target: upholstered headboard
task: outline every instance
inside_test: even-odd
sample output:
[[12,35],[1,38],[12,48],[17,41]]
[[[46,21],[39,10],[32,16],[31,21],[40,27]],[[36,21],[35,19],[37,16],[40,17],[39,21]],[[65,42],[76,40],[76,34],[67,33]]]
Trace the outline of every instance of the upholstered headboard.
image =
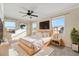
[[48,29],[44,30],[46,29],[42,29],[40,30],[36,30],[33,35],[37,35],[41,37],[50,37],[52,34],[53,30],[46,30]]

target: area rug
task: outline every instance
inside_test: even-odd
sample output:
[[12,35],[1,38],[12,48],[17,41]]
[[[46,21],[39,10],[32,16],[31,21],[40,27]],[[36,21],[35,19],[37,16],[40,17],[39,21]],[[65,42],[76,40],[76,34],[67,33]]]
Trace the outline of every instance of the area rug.
[[50,56],[50,54],[55,50],[51,47],[46,47],[48,48],[44,48],[35,54],[34,56]]
[[[16,44],[12,44],[11,50],[10,48],[9,51],[9,56],[29,56],[23,49]],[[50,47],[43,48],[35,54],[32,56],[50,56],[50,54],[54,52],[54,49],[53,48],[49,46]]]
[[9,50],[9,56],[19,56],[18,52],[14,49],[12,48],[10,49]]

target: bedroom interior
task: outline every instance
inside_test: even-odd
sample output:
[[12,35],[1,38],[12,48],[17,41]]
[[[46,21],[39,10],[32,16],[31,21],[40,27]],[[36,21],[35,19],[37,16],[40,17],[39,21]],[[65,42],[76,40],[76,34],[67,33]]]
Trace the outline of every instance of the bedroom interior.
[[[79,30],[79,22],[78,24],[79,20],[78,21],[79,17],[79,4],[77,3],[71,3],[73,4],[69,3],[45,3],[47,4],[41,3],[4,3],[4,18],[3,23],[4,25],[2,29],[3,29],[3,31],[2,35],[4,42],[1,42],[0,47],[0,56],[79,56],[79,55],[78,51],[76,53],[72,48],[72,42],[70,34],[72,30],[74,27]],[[74,48],[77,48],[78,49],[79,47],[78,48],[74,46]],[[1,34],[2,30],[0,33]],[[5,49],[5,53],[4,51]]]

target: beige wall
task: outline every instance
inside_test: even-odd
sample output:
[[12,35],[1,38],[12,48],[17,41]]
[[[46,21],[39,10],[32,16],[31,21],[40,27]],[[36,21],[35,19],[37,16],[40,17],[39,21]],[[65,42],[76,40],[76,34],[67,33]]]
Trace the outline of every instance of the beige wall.
[[27,29],[27,34],[29,37],[32,33],[32,22],[28,22],[28,28],[27,26],[28,31]]
[[74,27],[79,30],[79,8],[76,9],[75,9],[69,14],[65,15],[65,42],[66,46],[71,47],[71,40],[70,35],[71,31],[73,28]]
[[[64,38],[63,39],[65,44],[65,46],[70,47],[71,47],[71,40],[70,35],[71,31],[73,28],[74,27],[78,29],[79,31],[79,8],[77,8],[71,11],[71,12],[64,15],[61,14],[61,16],[50,18],[47,19],[47,18],[44,20],[43,18],[44,22],[45,20],[50,20],[50,29],[52,29],[51,25],[51,21],[52,19],[64,16],[65,18],[65,26],[64,24],[65,28],[64,35],[63,36]],[[39,30],[39,23],[41,21],[36,22],[38,23],[37,27],[38,27]]]

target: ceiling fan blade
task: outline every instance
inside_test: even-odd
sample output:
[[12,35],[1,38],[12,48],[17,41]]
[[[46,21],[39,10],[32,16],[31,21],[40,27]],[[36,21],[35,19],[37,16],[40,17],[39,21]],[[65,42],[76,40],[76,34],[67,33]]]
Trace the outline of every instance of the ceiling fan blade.
[[38,15],[32,15],[30,16],[38,17]]
[[33,9],[31,12],[32,13],[34,13]]
[[20,11],[19,12],[19,13],[26,14],[28,13]]
[[29,11],[28,9],[28,13],[31,13],[30,9]]

